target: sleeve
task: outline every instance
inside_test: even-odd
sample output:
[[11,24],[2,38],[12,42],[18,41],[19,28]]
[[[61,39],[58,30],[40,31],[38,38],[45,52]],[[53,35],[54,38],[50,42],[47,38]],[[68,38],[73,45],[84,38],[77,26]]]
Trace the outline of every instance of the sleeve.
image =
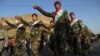
[[16,25],[11,23],[6,20],[5,22],[11,27],[16,28],[17,26]]
[[44,15],[48,17],[52,17],[53,19],[54,15],[55,14],[47,12],[42,9],[43,8],[38,8],[37,10]]
[[50,28],[48,27],[41,21],[38,23],[45,28],[48,29]]
[[29,22],[26,21],[21,18],[22,19],[19,19],[22,23],[28,26],[31,26]]

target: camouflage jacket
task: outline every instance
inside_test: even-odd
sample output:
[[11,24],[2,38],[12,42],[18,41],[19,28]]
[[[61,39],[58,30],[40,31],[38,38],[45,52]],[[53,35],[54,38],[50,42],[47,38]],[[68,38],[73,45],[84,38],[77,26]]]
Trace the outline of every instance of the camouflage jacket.
[[16,29],[16,32],[20,32],[25,31],[26,25],[22,24],[13,24],[6,20],[5,22],[11,27],[8,28],[12,29]]
[[2,29],[0,29],[0,50],[2,47],[3,46],[6,44],[9,44],[7,43],[8,41],[8,36],[6,30]]
[[4,39],[7,40],[8,40],[8,38],[6,30],[2,29],[0,29],[0,40]]
[[77,21],[72,25],[70,25],[70,27],[73,33],[74,32],[75,34],[79,34],[80,28],[78,24],[78,21]]
[[26,20],[20,19],[21,22],[26,25],[30,27],[30,33],[33,34],[35,33],[33,32],[38,32],[42,30],[47,33],[48,33],[48,28],[44,25],[42,21],[35,21],[34,23],[30,24],[31,23],[24,21]]
[[[61,28],[61,30],[67,27],[67,25],[69,22],[68,14],[66,10],[63,11],[65,11],[61,17],[61,21],[60,19],[59,23],[55,24],[55,30],[60,30]],[[39,7],[40,8],[36,9],[44,15],[48,17],[54,18],[53,19],[55,22],[55,18],[56,12],[49,13],[45,11],[41,8]]]
[[23,24],[13,24],[7,21],[7,20],[5,21],[10,27],[8,28],[12,29],[16,29],[16,36],[15,34],[16,38],[14,38],[16,42],[22,41],[21,40],[26,38],[26,26]]
[[83,27],[80,27],[79,33],[84,37],[87,37],[89,35],[89,31],[87,27],[88,26],[83,25]]

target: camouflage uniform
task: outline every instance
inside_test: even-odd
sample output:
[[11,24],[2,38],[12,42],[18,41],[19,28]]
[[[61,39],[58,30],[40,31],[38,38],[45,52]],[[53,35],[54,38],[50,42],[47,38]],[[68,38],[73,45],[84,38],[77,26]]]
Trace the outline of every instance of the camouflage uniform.
[[16,42],[21,42],[22,39],[25,39],[26,30],[26,26],[23,24],[12,24],[6,20],[5,22],[11,27],[9,28],[13,28],[16,29]]
[[80,56],[81,55],[81,51],[82,47],[81,49],[81,43],[80,30],[78,23],[78,20],[76,18],[77,21],[72,25],[71,26],[71,30],[72,30],[71,32],[72,36],[71,37],[72,41],[71,39],[72,42],[71,43],[73,47],[74,54],[77,56]]
[[[66,10],[62,10],[63,12],[63,13],[59,20],[57,21],[59,22],[54,23],[55,27],[54,34],[54,39],[55,43],[54,41],[55,47],[54,46],[55,51],[54,49],[55,56],[62,55],[66,54],[65,53],[65,50],[67,42],[66,33],[66,28],[69,21],[68,17],[67,16],[67,11]],[[56,21],[55,18],[56,12],[52,13],[49,13],[45,11],[39,7],[39,8],[36,9],[41,12],[43,15],[53,18],[54,22]]]
[[50,30],[49,38],[48,39],[48,43],[49,47],[53,52],[54,48],[54,27],[50,27],[49,32]]
[[[43,48],[43,43],[45,39],[45,33],[48,33],[48,30],[45,29],[45,25],[41,22],[43,21],[35,21],[33,24],[29,25],[31,24],[22,19],[19,20],[24,23],[26,25],[30,27],[30,33],[32,45],[31,46],[32,50],[34,54],[34,55],[39,56],[42,48]],[[36,24],[36,22],[37,22],[37,23]]]
[[12,24],[6,20],[5,22],[9,25],[12,30],[12,28],[16,29],[17,27],[16,33],[16,37],[15,42],[16,44],[14,48],[15,55],[20,55],[21,56],[25,53],[22,53],[26,50],[22,48],[22,41],[25,40],[26,32],[26,26],[23,24]]
[[88,52],[91,45],[90,38],[89,34],[90,35],[88,28],[85,26],[81,29],[81,33],[80,31],[81,35],[81,39],[82,51],[83,56],[88,56]]
[[0,29],[0,56],[1,56],[2,52],[3,52],[3,48],[7,48],[8,46],[7,47],[8,41],[8,36],[6,30],[2,29]]

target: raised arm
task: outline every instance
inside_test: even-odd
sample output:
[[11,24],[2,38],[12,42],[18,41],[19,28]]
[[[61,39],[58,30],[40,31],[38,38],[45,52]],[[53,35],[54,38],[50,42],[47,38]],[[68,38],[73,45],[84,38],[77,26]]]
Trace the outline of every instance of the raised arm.
[[25,21],[22,17],[18,16],[14,17],[19,20],[24,24],[28,26],[31,26],[29,22]]
[[38,10],[39,12],[48,17],[52,17],[53,19],[54,15],[55,14],[47,12],[43,10],[43,9],[38,6],[33,6],[33,8]]
[[11,28],[16,28],[18,26],[16,25],[11,23],[4,18],[1,19],[6,22]]
[[41,21],[37,21],[39,22],[35,25],[39,25],[37,26],[42,28],[40,29],[46,33],[49,33],[49,27],[48,27]]
[[6,20],[5,22],[11,27],[15,28],[18,27],[14,24],[13,24]]
[[41,21],[40,20],[39,25],[44,27],[45,29],[49,29],[49,27],[48,27]]

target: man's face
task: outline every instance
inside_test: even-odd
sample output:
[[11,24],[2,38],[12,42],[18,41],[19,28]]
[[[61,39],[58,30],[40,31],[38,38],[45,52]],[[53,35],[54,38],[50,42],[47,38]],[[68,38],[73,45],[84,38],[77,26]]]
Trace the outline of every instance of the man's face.
[[55,7],[55,9],[58,9],[62,6],[60,4],[56,4]]
[[32,20],[35,21],[36,21],[38,17],[35,15],[33,17],[32,15]]
[[75,15],[73,14],[70,16],[73,18],[75,18]]
[[79,22],[79,24],[82,28],[83,23],[81,22]]

